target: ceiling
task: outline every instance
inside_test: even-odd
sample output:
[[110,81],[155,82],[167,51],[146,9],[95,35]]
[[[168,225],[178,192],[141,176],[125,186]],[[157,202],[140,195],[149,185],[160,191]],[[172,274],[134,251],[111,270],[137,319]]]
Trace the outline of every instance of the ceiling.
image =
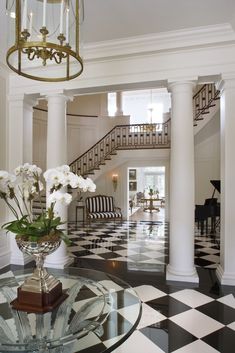
[[85,13],[84,28],[84,43],[110,40],[154,33],[178,30],[188,28],[211,25],[226,23],[232,23],[235,19],[235,0],[84,0]]
[[[110,41],[115,39],[119,39],[157,33],[218,24],[230,23],[235,28],[235,0],[84,0],[85,16],[83,27],[83,39],[84,45],[97,42]],[[7,17],[5,14],[5,0],[0,0],[0,33],[6,35],[1,35],[0,41],[1,45],[0,54],[0,62],[5,63],[6,50],[8,46],[7,41],[9,34],[7,28]]]

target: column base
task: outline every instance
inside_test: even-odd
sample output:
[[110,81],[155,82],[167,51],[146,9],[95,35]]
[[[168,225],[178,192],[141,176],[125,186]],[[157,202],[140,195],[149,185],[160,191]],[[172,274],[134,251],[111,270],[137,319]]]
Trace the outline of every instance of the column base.
[[49,268],[53,268],[62,269],[72,264],[75,258],[67,256],[66,257],[62,259],[58,259],[58,261],[51,260],[51,262],[49,259],[45,261],[44,266]]
[[229,285],[234,286],[235,284],[235,272],[225,272],[221,265],[219,265],[216,270],[216,275],[219,281],[222,285]]
[[21,255],[23,256],[16,256],[13,254],[11,254],[10,263],[10,264],[15,265],[23,265],[23,266],[31,262],[32,260],[33,262],[33,258],[31,256],[24,254]]
[[194,283],[199,283],[199,278],[196,269],[192,272],[186,273],[188,272],[182,272],[174,271],[169,264],[168,266],[167,264],[166,275],[166,280],[169,281],[189,282]]
[[10,257],[11,255],[10,250],[6,250],[8,251],[0,251],[0,268],[2,268],[10,264]]

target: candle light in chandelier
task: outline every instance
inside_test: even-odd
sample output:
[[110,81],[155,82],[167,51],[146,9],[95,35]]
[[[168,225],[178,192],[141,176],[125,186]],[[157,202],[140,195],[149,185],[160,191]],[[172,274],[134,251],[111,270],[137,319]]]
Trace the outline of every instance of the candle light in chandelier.
[[27,6],[28,8],[27,0],[24,0],[23,14],[22,23],[22,31],[26,29],[27,29]]
[[60,15],[60,34],[63,34],[63,19],[64,5],[64,0],[61,0]]
[[66,12],[66,43],[69,44],[69,7],[67,7]]
[[29,27],[29,32],[31,38],[32,36],[32,30],[33,18],[33,14],[34,13],[30,12]]
[[43,22],[42,26],[45,27],[46,27],[46,14],[47,0],[43,0]]

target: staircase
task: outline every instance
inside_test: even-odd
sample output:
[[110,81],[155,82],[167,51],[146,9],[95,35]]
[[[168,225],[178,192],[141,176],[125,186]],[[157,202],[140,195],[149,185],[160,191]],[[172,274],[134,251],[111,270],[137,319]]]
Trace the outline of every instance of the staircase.
[[105,165],[107,160],[111,159],[113,155],[116,155],[118,150],[134,150],[141,149],[170,148],[170,120],[162,124],[146,124],[124,125],[117,125],[101,139],[87,151],[69,165],[72,172],[85,176],[93,174],[95,170],[99,170],[101,165]]
[[[99,170],[101,165],[105,165],[108,160],[111,160],[112,156],[117,154],[118,151],[123,150],[152,149],[170,148],[170,119],[163,124],[146,124],[124,125],[117,125],[101,139],[87,151],[70,164],[71,171],[82,176],[87,176],[95,173],[95,170]],[[219,100],[219,91],[215,88],[214,84],[207,84],[202,86],[198,92],[193,97],[194,121],[194,126],[197,126],[198,122],[204,119],[209,112],[211,108],[215,106],[217,100]]]
[[216,89],[215,85],[213,84],[206,84],[201,87],[201,88],[193,97],[194,122],[194,126],[197,126],[199,121],[204,120],[205,116],[210,113],[210,108],[215,107],[216,105],[216,101],[220,99],[220,91]]
[[33,218],[36,219],[40,214],[41,216],[42,210],[45,211],[46,211],[46,194],[43,193],[41,196],[41,202],[38,197],[34,200],[33,201],[32,210]]

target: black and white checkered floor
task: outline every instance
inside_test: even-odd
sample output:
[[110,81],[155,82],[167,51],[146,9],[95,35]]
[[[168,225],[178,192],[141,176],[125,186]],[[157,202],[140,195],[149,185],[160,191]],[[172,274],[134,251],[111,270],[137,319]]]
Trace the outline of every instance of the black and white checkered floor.
[[[70,238],[72,242],[70,249],[71,253],[76,257],[89,259],[117,261],[124,261],[128,262],[130,267],[144,266],[150,270],[155,270],[168,263],[168,223],[158,222],[143,222],[124,222],[115,226],[113,222],[105,223],[99,223],[97,222],[89,227],[81,227],[77,228],[74,224],[70,224],[69,228]],[[201,236],[196,227],[195,229],[195,262],[196,266],[202,266],[206,268],[216,268],[219,262],[220,252],[218,244],[212,236]]]
[[[168,224],[160,222],[124,222],[123,224],[103,223],[96,223],[88,229],[70,224],[70,235],[72,242],[70,250],[75,257],[75,265],[94,268],[115,274],[130,283],[136,291],[141,299],[143,312],[139,325],[133,334],[119,347],[113,352],[118,353],[141,352],[154,353],[172,352],[183,353],[235,353],[235,287],[220,286],[215,275],[215,269],[219,261],[219,248],[218,241],[213,237],[200,235],[199,231],[195,228],[195,261],[199,275],[200,281],[199,285],[193,286],[189,284],[175,282],[167,283],[165,279],[165,266],[168,261]],[[94,345],[90,352],[98,352]],[[132,312],[135,308],[129,307],[128,312]]]
[[[72,242],[70,249],[74,257],[74,267],[96,269],[119,277],[130,284],[135,290],[142,302],[142,315],[136,330],[125,342],[112,352],[117,353],[127,353],[131,352],[140,353],[199,353],[235,353],[235,287],[221,286],[215,277],[215,268],[219,260],[219,248],[216,239],[205,236],[201,236],[195,230],[195,260],[200,280],[198,284],[175,282],[165,282],[165,265],[168,261],[168,224],[159,222],[123,222],[123,224],[103,223],[96,223],[88,228],[83,228],[81,224],[70,224],[69,231]],[[120,338],[117,330],[110,336],[104,335],[98,336],[94,333],[89,345],[84,348],[82,339],[78,348],[79,353],[97,353],[110,352],[109,347]],[[136,316],[136,306],[125,302],[125,310],[122,302],[110,317],[112,324],[121,325],[124,319],[125,324],[132,324]],[[0,303],[1,315],[3,315],[3,308]],[[115,289],[121,293],[123,288]]]

